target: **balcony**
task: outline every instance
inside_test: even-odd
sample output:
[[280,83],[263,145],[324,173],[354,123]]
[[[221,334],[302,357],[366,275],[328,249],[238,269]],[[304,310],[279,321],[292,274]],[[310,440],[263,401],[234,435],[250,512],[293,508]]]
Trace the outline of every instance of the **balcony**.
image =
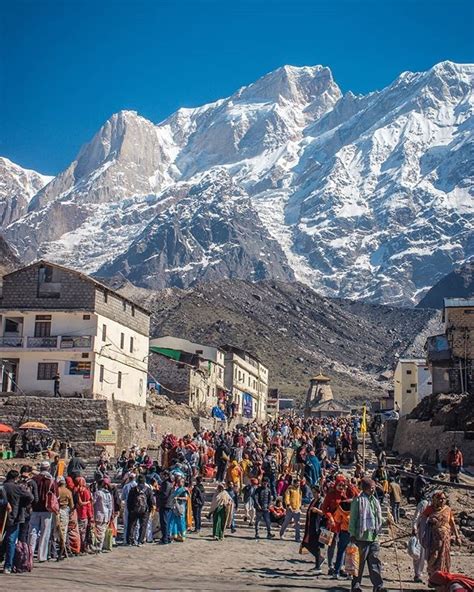
[[92,346],[92,336],[77,336],[61,335],[59,336],[35,337],[5,336],[0,338],[0,349],[63,349],[75,349],[90,350]]
[[23,337],[15,336],[5,336],[0,338],[0,347],[1,349],[8,348],[22,348],[24,340]]
[[43,348],[54,349],[57,347],[58,339],[56,336],[51,336],[47,337],[27,337],[27,342],[26,347],[33,349]]

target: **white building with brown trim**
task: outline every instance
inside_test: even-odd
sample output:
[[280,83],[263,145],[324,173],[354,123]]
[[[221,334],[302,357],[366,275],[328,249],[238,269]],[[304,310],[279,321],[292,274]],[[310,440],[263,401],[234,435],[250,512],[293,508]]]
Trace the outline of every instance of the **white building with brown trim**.
[[150,312],[90,277],[74,270],[45,261],[39,261],[4,276],[2,297],[0,301],[0,378],[2,392],[19,392],[27,394],[53,394],[55,374],[59,373],[59,389],[62,396],[79,396],[124,401],[142,406],[146,404],[146,397]]

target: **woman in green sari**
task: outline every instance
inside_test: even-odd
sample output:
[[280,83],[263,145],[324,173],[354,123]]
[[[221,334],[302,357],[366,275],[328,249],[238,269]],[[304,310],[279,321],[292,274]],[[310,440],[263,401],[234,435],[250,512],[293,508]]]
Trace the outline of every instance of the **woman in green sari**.
[[228,525],[232,516],[233,502],[231,498],[225,489],[223,484],[218,484],[217,489],[212,498],[209,517],[212,515],[213,519],[213,536],[215,540],[223,540],[225,529]]

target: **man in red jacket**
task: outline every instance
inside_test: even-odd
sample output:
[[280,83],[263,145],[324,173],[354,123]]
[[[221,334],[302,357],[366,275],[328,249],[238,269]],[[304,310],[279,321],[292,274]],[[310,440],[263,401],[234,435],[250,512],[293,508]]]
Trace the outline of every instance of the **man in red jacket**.
[[41,562],[47,561],[53,514],[48,505],[49,491],[53,495],[58,496],[58,488],[57,484],[49,471],[51,465],[47,460],[40,463],[40,473],[32,478],[36,482],[38,490],[38,501],[33,503],[30,525],[29,543],[33,556],[38,542],[38,561]]
[[[333,515],[341,502],[347,498],[347,480],[342,474],[336,475],[334,486],[329,489],[324,498],[321,509],[327,521],[327,528],[333,532],[336,533],[336,527]],[[328,575],[335,575],[333,561],[337,544],[338,535],[334,534],[332,543],[328,546],[327,557],[329,572],[328,570]]]

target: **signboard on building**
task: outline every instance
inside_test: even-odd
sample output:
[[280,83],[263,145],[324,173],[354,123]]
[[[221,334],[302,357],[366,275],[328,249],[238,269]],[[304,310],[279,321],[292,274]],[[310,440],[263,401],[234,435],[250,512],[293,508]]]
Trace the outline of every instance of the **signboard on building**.
[[95,445],[115,445],[117,442],[117,433],[113,430],[96,430]]
[[69,375],[73,375],[82,376],[85,378],[90,378],[91,374],[91,362],[71,361],[69,367]]
[[254,417],[253,416],[253,400],[252,396],[248,393],[244,392],[243,395],[243,417],[250,418]]

